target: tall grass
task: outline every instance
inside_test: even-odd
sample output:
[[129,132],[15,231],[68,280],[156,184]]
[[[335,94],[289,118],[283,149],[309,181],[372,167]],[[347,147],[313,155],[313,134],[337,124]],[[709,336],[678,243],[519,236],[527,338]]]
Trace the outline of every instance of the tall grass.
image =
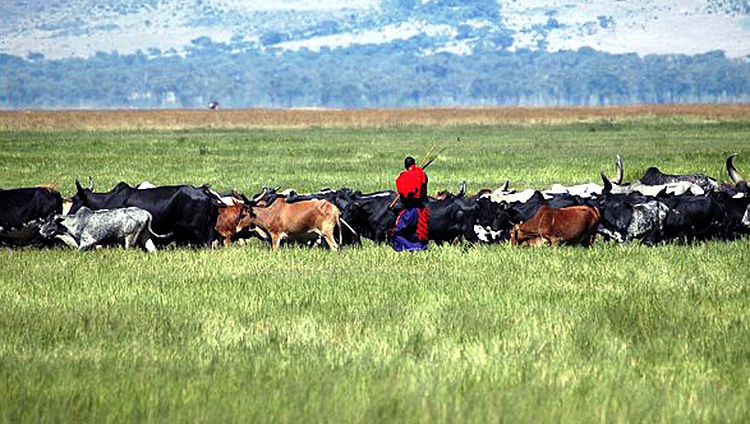
[[[0,395],[5,423],[229,422],[469,422],[476,423],[747,422],[750,418],[750,239],[736,241],[652,247],[598,243],[592,248],[513,248],[509,246],[436,246],[417,254],[397,254],[386,246],[370,244],[338,252],[291,247],[274,252],[259,242],[218,250],[166,249],[151,255],[136,250],[106,249],[81,254],[65,248],[0,250],[2,355]],[[689,122],[682,119],[647,119],[558,125],[422,127],[151,131],[4,132],[0,154],[4,188],[58,180],[65,195],[73,194],[72,176],[94,176],[101,191],[117,182],[210,183],[217,189],[236,188],[252,194],[263,185],[280,184],[302,190],[347,186],[365,191],[389,188],[406,154],[419,155],[435,142],[451,145],[429,170],[432,191],[454,187],[464,178],[472,189],[498,185],[507,178],[516,187],[595,181],[600,169],[613,173],[614,154],[623,155],[628,179],[654,164],[669,172],[701,171],[721,177],[727,153],[740,152],[736,165],[749,174],[748,122]]]

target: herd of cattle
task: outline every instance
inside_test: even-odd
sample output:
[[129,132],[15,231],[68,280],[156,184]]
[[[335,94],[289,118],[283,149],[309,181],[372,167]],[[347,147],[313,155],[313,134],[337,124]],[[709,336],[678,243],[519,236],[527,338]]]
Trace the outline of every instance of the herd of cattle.
[[[399,211],[396,193],[390,190],[366,194],[347,188],[305,194],[266,188],[250,199],[238,192],[218,193],[205,186],[155,186],[144,184],[134,187],[122,182],[106,193],[93,192],[93,179],[85,189],[76,178],[76,195],[65,200],[56,189],[49,187],[20,188],[0,191],[0,243],[7,245],[48,246],[63,243],[83,251],[101,245],[139,246],[148,251],[170,244],[200,247],[229,243],[251,237],[261,238],[277,249],[283,239],[324,244],[335,250],[340,245],[358,244],[363,237],[382,244],[388,241]],[[548,190],[510,190],[507,182],[499,189],[485,189],[467,196],[464,182],[456,194],[443,192],[429,199],[429,239],[439,244],[463,240],[468,243],[496,243],[509,241],[515,245],[572,244],[590,245],[597,236],[618,242],[638,241],[649,244],[673,241],[688,243],[716,238],[733,239],[750,233],[750,193],[747,183],[733,165],[734,154],[725,161],[731,183],[721,183],[702,174],[669,175],[651,167],[639,181],[623,183],[622,161],[617,157],[617,177],[612,181],[602,173],[602,184],[554,185]]]

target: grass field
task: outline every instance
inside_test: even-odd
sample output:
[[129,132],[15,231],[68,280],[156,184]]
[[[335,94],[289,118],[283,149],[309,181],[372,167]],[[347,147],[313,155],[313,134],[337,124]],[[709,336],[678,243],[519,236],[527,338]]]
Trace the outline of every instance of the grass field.
[[[654,247],[598,243],[592,248],[512,248],[508,245],[435,247],[417,254],[397,254],[386,246],[370,244],[338,252],[293,247],[274,252],[258,242],[219,250],[167,249],[151,255],[136,250],[104,249],[83,254],[63,249],[0,249],[2,358],[1,398],[3,423],[248,423],[391,423],[396,422],[527,423],[750,422],[750,238],[736,241]],[[110,115],[98,126],[25,127],[18,122],[44,118],[3,112],[0,155],[0,182],[4,189],[56,181],[64,195],[73,195],[73,178],[93,176],[102,192],[118,182],[209,183],[218,190],[235,188],[251,195],[263,185],[280,185],[304,191],[346,186],[366,191],[390,188],[406,154],[421,155],[434,143],[450,146],[429,171],[432,192],[468,181],[469,190],[498,186],[507,179],[517,188],[597,181],[600,169],[613,175],[615,154],[623,157],[626,179],[634,179],[652,164],[672,173],[700,171],[725,180],[724,159],[736,151],[738,170],[750,175],[750,106],[732,106],[730,112],[697,110],[692,113],[629,113],[607,110],[549,120],[546,109],[519,121],[486,123],[436,118],[383,125],[327,124],[239,126],[235,125],[183,126],[154,111],[146,127]]]

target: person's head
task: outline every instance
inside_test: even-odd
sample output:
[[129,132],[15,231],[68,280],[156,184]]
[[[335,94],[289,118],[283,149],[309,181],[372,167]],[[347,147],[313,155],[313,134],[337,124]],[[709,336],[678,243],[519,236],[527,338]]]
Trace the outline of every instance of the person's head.
[[411,166],[415,165],[415,160],[413,157],[409,156],[410,157],[406,157],[404,163],[405,163],[405,167],[407,170],[411,168]]

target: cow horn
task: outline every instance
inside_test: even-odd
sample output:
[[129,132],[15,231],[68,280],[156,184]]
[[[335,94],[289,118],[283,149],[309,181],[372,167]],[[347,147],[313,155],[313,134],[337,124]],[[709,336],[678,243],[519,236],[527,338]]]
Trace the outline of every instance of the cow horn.
[[616,184],[618,185],[622,185],[623,179],[623,166],[622,161],[620,155],[617,155],[616,160],[617,181]]
[[94,189],[94,181],[93,177],[90,176],[89,179],[90,189],[93,193]]
[[611,182],[606,176],[603,171],[600,171],[601,179],[602,177],[604,187],[602,192],[605,193],[610,193],[613,187]]
[[243,202],[247,205],[251,205],[253,202],[249,199],[242,193],[239,193],[239,195]]
[[739,173],[736,169],[733,164],[733,160],[737,153],[735,153],[728,158],[726,162],[726,166],[729,176],[734,184],[737,184],[744,181],[743,177]]
[[509,180],[505,180],[507,181],[501,186],[501,190],[504,191],[508,191],[509,185]]
[[466,192],[466,181],[464,180],[459,184],[459,188],[457,196],[460,197],[464,197],[464,196]]

